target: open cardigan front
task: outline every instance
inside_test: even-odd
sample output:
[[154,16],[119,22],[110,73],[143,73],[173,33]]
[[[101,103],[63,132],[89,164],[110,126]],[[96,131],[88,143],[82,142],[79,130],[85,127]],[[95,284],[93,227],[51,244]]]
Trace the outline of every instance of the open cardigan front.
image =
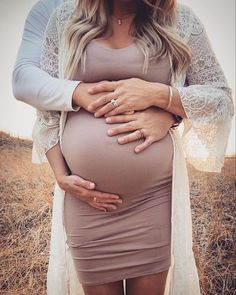
[[[192,61],[187,71],[178,77],[172,74],[172,85],[178,89],[187,117],[184,121],[185,129],[181,139],[178,130],[169,130],[173,142],[174,148],[172,191],[171,242],[171,266],[168,273],[165,295],[200,295],[199,279],[192,248],[192,226],[188,175],[186,165],[186,159],[198,169],[208,171],[220,172],[224,161],[224,157],[233,111],[231,92],[227,84],[225,77],[212,49],[204,28],[198,17],[187,6],[177,5],[177,21],[176,32],[190,47],[192,51]],[[82,287],[78,281],[69,249],[66,243],[66,236],[63,219],[64,201],[64,193],[56,184],[53,203],[52,225],[49,264],[47,278],[47,295],[84,295]],[[63,53],[61,40],[64,24],[71,16],[74,6],[74,2],[65,2],[52,15],[48,24],[45,36],[41,65],[42,69],[55,77],[63,77]],[[66,118],[67,112],[47,111],[38,111],[33,133],[34,146],[33,151],[33,162],[46,161],[45,153],[61,140]]]

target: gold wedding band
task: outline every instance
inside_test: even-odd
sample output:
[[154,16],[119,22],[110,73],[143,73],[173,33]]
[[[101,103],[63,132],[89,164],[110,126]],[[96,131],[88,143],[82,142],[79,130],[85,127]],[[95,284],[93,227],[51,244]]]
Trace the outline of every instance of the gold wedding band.
[[145,138],[145,137],[144,133],[142,129],[138,129],[138,130],[140,133],[140,138]]

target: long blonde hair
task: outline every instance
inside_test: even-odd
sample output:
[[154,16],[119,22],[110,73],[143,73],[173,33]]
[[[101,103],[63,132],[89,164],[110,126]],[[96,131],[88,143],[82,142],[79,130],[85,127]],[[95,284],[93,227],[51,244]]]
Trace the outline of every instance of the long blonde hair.
[[[168,55],[171,61],[173,74],[177,75],[187,68],[191,59],[191,53],[190,49],[178,36],[174,31],[176,20],[176,0],[137,0],[137,11],[130,28],[130,35],[134,37],[137,45],[141,50],[144,56],[143,73],[147,72],[149,62],[162,56]],[[64,74],[66,78],[73,79],[77,70],[79,63],[85,71],[86,55],[86,46],[91,40],[106,32],[107,28],[112,26],[111,20],[112,6],[113,1],[107,0],[76,0],[74,11],[64,30],[64,38],[63,42],[65,55],[64,60]]]

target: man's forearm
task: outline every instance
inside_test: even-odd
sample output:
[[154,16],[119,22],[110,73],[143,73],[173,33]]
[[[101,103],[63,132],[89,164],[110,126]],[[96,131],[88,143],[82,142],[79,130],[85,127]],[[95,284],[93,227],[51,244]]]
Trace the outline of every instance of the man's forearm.
[[[79,81],[69,81],[61,79],[56,79],[52,77],[47,73],[40,69],[40,63],[45,30],[51,15],[56,8],[63,0],[41,0],[34,5],[30,11],[25,22],[25,26],[20,46],[12,75],[12,86],[14,95],[17,99],[26,103],[40,110],[74,111],[72,105],[72,95]],[[78,110],[77,106],[74,110]]]
[[52,77],[48,74],[39,68],[30,64],[20,64],[14,68],[12,79],[12,84],[14,96],[19,100],[24,102],[40,110],[46,110],[69,111],[77,110],[79,109],[78,105],[74,106],[72,104],[72,97],[74,92],[80,81],[70,81],[61,79],[57,79]]

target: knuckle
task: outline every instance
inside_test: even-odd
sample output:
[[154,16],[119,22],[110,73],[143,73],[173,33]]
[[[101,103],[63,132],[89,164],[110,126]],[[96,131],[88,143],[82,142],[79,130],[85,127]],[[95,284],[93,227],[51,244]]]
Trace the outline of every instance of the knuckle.
[[[111,111],[111,115],[115,110],[114,107],[112,103],[109,103],[109,110]],[[109,102],[110,102],[110,101],[109,100]],[[114,109],[114,110],[113,111],[113,109]]]
[[103,195],[101,192],[96,191],[95,195],[94,196],[100,199],[104,196]]
[[138,146],[137,145],[137,149],[140,151],[143,151],[141,150],[145,149],[145,145],[143,144]]
[[104,82],[101,86],[101,87],[104,91],[108,86],[108,82]]
[[127,143],[136,139],[135,135],[133,133],[129,135],[128,135],[126,139],[126,143]]
[[147,142],[149,145],[153,143],[154,141],[154,139],[151,135],[147,140]]
[[109,113],[106,114],[109,116],[115,116],[116,115],[116,111],[112,110],[111,109]]
[[127,137],[127,142],[134,141],[138,140],[139,138],[135,135],[137,134],[133,133],[128,136]]
[[117,128],[113,128],[113,134],[116,134],[121,132],[122,130],[122,128],[120,127],[115,127]]
[[87,197],[86,191],[85,190],[82,190],[78,191],[79,196],[85,198],[83,197]]
[[129,109],[130,108],[133,106],[133,103],[129,101],[126,103],[126,105]]
[[79,187],[80,186],[84,188],[86,188],[87,184],[87,182],[83,180],[84,181],[79,181],[78,185],[79,183]]
[[80,186],[77,186],[72,188],[77,192],[80,193],[80,194],[85,192],[85,189],[84,188]]
[[111,122],[118,122],[120,120],[115,116],[111,116],[110,118]]
[[133,128],[133,123],[132,122],[128,122],[126,125],[129,129]]
[[101,98],[101,103],[105,104],[106,103],[108,98],[105,96]]
[[119,137],[118,139],[118,143],[123,143],[121,144],[126,143],[127,143],[127,136],[125,137]]
[[74,185],[81,186],[82,182],[81,179],[72,179],[72,180],[71,184]]

